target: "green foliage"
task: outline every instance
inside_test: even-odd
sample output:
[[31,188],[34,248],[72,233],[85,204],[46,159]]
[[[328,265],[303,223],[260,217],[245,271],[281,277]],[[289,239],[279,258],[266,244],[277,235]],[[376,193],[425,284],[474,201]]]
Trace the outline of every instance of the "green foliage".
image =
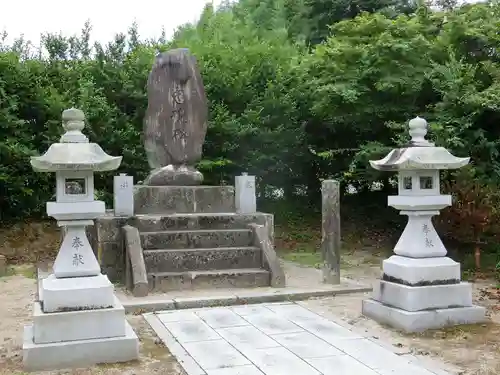
[[[460,156],[471,155],[476,178],[486,187],[499,182],[499,172],[500,70],[498,22],[500,5],[496,2],[457,6],[450,2],[440,2],[441,10],[434,10],[422,3],[402,0],[242,0],[226,4],[216,11],[208,4],[198,22],[180,27],[169,42],[163,33],[157,40],[141,40],[135,25],[106,45],[90,45],[91,26],[87,23],[79,36],[44,35],[41,51],[34,49],[21,38],[9,47],[0,36],[0,219],[18,218],[43,213],[45,202],[53,196],[53,176],[33,173],[29,164],[29,156],[42,153],[61,136],[60,115],[65,108],[75,106],[85,110],[88,124],[86,134],[109,153],[124,156],[121,169],[141,181],[148,172],[141,136],[142,121],[147,104],[145,85],[155,54],[176,47],[188,47],[197,56],[209,99],[209,126],[203,160],[198,164],[209,184],[232,183],[235,174],[246,171],[258,176],[259,197],[264,200],[274,199],[279,188],[288,207],[294,204],[317,212],[321,178],[339,178],[344,186],[353,185],[360,193],[354,201],[373,210],[375,205],[386,205],[372,193],[373,182],[380,183],[384,198],[393,188],[392,176],[371,170],[368,160],[382,156],[390,149],[407,143],[407,121],[417,115],[425,117],[431,125],[431,139]],[[104,174],[97,177],[96,186],[104,198],[111,196],[112,176]],[[454,181],[455,175],[449,175],[446,181]]]

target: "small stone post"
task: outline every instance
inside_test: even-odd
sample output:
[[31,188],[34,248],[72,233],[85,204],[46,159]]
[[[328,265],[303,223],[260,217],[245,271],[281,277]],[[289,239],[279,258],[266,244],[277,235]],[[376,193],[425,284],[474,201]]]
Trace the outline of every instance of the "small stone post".
[[241,214],[250,213],[254,213],[257,211],[256,204],[256,195],[255,176],[250,176],[245,172],[240,176],[236,176],[235,181],[235,202],[236,212]]
[[5,276],[7,274],[7,270],[6,257],[4,255],[0,255],[0,277],[3,276]]
[[115,216],[134,216],[134,207],[133,184],[133,176],[128,176],[124,173],[120,173],[120,175],[114,177],[114,212]]
[[340,220],[340,199],[339,182],[335,180],[324,180],[322,183],[322,238],[321,247],[323,264],[322,268],[323,276],[323,282],[331,284],[340,284],[340,249],[341,243]]

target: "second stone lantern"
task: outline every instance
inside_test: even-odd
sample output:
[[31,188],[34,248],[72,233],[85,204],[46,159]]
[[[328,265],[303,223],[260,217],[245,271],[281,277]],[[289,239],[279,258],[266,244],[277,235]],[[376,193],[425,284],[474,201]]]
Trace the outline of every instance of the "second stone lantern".
[[369,162],[377,170],[398,172],[398,196],[388,196],[388,205],[400,210],[402,215],[408,215],[408,223],[394,249],[395,254],[383,262],[383,279],[374,289],[374,294],[371,299],[363,301],[363,314],[375,320],[409,332],[416,332],[450,325],[478,323],[485,320],[485,309],[472,304],[472,287],[468,282],[461,282],[460,264],[447,257],[447,252],[432,223],[432,217],[439,214],[440,210],[452,204],[452,197],[448,195],[441,195],[439,175],[441,169],[457,169],[469,164],[469,158],[456,157],[443,147],[438,147],[425,139],[427,131],[427,121],[418,117],[409,122],[409,132],[412,139],[409,147],[392,150],[384,159]]

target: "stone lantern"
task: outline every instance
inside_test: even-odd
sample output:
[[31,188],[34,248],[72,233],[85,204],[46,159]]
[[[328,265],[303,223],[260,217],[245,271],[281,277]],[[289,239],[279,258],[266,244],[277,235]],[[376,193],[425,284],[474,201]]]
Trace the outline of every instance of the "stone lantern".
[[84,125],[84,115],[82,111],[73,108],[64,111],[62,117],[65,133],[58,143],[52,144],[44,155],[31,158],[31,164],[36,172],[56,172],[56,202],[47,202],[47,214],[55,218],[59,226],[63,227],[64,236],[53,267],[53,273],[39,282],[39,294],[34,306],[34,325],[26,326],[24,331],[23,360],[27,370],[47,370],[104,363],[128,361],[138,358],[138,339],[125,318],[124,308],[115,296],[113,285],[106,276],[101,274],[100,267],[86,234],[85,228],[94,224],[93,220],[105,214],[105,202],[94,200],[94,173],[115,170],[119,167],[122,157],[114,157],[106,154],[98,144],[91,143],[82,132]]
[[369,162],[373,168],[383,171],[394,171],[398,173],[398,195],[388,197],[388,205],[400,210],[402,215],[408,215],[408,222],[394,249],[395,254],[383,262],[383,279],[374,289],[373,299],[363,301],[363,314],[378,321],[409,332],[413,332],[442,327],[448,325],[477,323],[485,320],[485,308],[472,305],[472,289],[469,283],[461,282],[460,264],[447,257],[447,251],[435,229],[431,219],[442,209],[452,204],[452,196],[440,194],[439,172],[444,169],[457,169],[469,164],[469,158],[456,157],[443,147],[438,147],[424,138],[427,132],[427,121],[418,117],[409,122],[409,132],[412,139],[409,147],[392,150],[384,159]]

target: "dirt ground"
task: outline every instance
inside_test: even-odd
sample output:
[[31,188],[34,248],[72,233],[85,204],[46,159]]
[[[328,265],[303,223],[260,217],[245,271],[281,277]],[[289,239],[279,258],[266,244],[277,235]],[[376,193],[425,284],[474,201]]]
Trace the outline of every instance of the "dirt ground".
[[[356,294],[331,298],[325,298],[299,302],[304,306],[325,317],[334,316],[341,317],[344,322],[355,330],[367,336],[378,339],[382,342],[392,346],[398,354],[411,354],[431,358],[446,364],[444,369],[453,374],[468,375],[500,375],[500,303],[495,280],[481,280],[473,283],[473,298],[475,304],[487,307],[487,313],[490,319],[489,323],[478,325],[466,325],[437,330],[433,330],[420,334],[406,334],[382,325],[361,315],[361,302],[370,294]],[[344,256],[346,266],[341,271],[343,276],[372,285],[379,280],[381,258],[372,256],[369,252],[361,251]]]
[[[22,364],[22,338],[23,326],[31,323],[31,316],[32,304],[35,297],[35,280],[26,276],[26,270],[21,267],[16,269],[22,274],[0,278],[0,375],[24,375]],[[155,334],[141,316],[126,316],[140,339],[140,361],[113,365],[99,365],[89,369],[79,369],[59,371],[35,372],[41,375],[60,375],[64,374],[85,375],[147,375],[151,374],[172,375],[180,375],[184,373],[175,359],[157,338]]]
[[[451,373],[466,375],[485,375],[500,374],[500,314],[498,308],[500,304],[495,282],[489,279],[474,283],[474,302],[487,307],[491,322],[483,325],[461,326],[442,330],[430,331],[423,334],[404,334],[380,325],[361,315],[361,301],[369,295],[361,294],[309,300],[300,303],[306,307],[324,316],[334,315],[340,317],[354,329],[394,347],[398,354],[413,354],[438,360],[460,369]],[[19,232],[13,236],[11,230],[8,237],[0,231],[0,254],[5,254],[11,263],[19,263],[13,267],[10,275],[0,278],[0,375],[18,375],[25,374],[22,369],[22,329],[25,324],[30,324],[32,304],[35,294],[34,266],[22,263],[44,260],[55,255],[50,250],[57,248],[59,235],[53,226],[37,223],[38,227],[30,225],[28,230],[20,226]],[[183,371],[169,352],[158,339],[141,316],[127,316],[130,322],[139,336],[141,344],[141,356],[138,362],[114,365],[101,365],[88,369],[45,372],[36,372],[41,375],[71,374],[78,375],[144,375],[151,374],[174,375],[184,375]],[[380,273],[380,264],[385,255],[379,252],[370,250],[359,250],[342,255],[342,276],[370,284],[376,283]],[[24,241],[15,242],[12,238],[23,238]]]

